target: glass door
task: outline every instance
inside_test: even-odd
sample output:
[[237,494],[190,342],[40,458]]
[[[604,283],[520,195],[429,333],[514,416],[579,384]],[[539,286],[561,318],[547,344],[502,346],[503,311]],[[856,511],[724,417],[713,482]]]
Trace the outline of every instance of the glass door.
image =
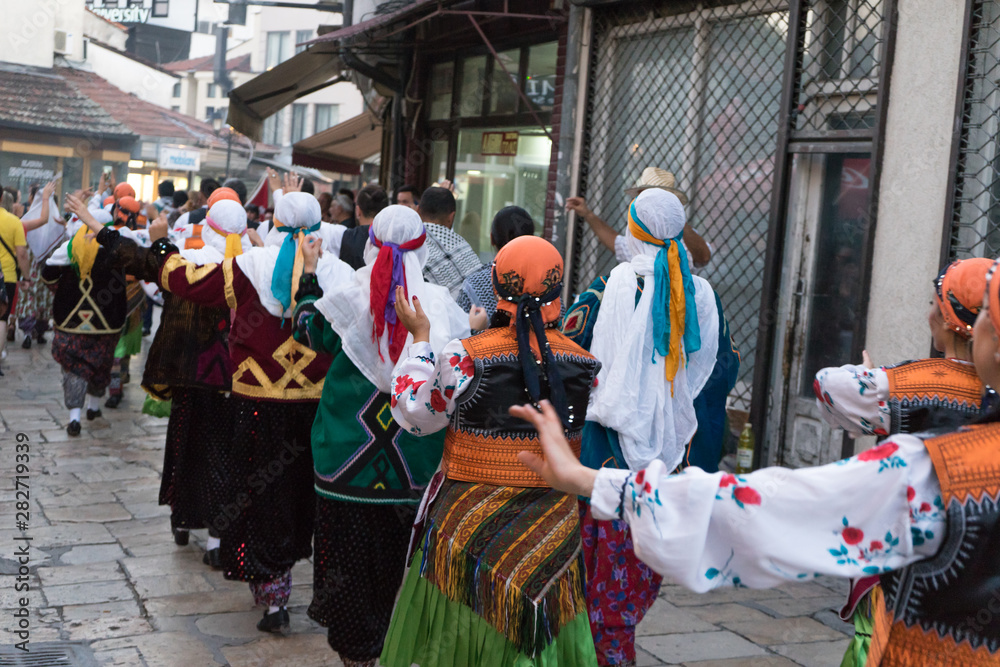
[[772,383],[771,407],[767,431],[771,438],[770,461],[761,463],[798,467],[816,465],[840,459],[844,433],[827,425],[817,408],[812,388],[814,376],[821,368],[861,362],[857,342],[861,300],[862,259],[867,233],[870,196],[871,155],[867,153],[839,154],[798,154],[793,156],[785,257],[780,296],[776,313],[779,334]]

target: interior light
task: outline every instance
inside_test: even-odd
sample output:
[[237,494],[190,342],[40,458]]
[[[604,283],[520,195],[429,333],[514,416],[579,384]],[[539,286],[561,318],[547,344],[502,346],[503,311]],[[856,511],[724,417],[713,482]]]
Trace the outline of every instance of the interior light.
[[474,176],[478,176],[482,174],[481,170],[467,170],[467,174],[470,175]]
[[141,160],[128,160],[128,167],[131,169],[140,169],[144,168],[144,162]]

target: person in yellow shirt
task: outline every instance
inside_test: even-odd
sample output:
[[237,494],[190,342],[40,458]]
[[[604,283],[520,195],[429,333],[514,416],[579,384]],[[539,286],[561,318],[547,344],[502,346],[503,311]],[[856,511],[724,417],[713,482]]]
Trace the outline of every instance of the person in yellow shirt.
[[7,355],[6,347],[7,341],[8,315],[12,312],[19,278],[18,270],[26,276],[30,268],[24,228],[19,218],[10,211],[13,206],[13,197],[6,192],[0,200],[0,268],[4,277],[4,287],[7,299],[6,305],[0,306],[0,360],[5,359]]

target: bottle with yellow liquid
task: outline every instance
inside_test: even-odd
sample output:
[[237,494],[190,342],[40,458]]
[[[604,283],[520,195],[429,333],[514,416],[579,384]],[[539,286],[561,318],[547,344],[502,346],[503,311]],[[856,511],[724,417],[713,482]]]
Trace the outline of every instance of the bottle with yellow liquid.
[[755,441],[753,431],[750,423],[746,423],[739,437],[736,455],[736,474],[746,474],[752,472]]

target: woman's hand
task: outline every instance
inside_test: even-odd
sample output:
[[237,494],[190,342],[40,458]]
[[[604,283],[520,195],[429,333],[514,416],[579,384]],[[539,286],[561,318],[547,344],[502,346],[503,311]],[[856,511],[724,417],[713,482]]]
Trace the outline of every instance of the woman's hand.
[[54,193],[56,185],[56,181],[50,181],[43,187],[42,193],[43,201],[48,201]]
[[430,323],[420,304],[419,299],[414,295],[413,300],[414,308],[410,307],[402,286],[397,286],[396,291],[395,310],[399,319],[413,336],[413,342],[429,342]]
[[167,237],[169,228],[168,217],[165,211],[159,213],[155,221],[150,224],[147,229],[151,242]]
[[512,406],[509,410],[511,415],[529,422],[537,429],[544,456],[538,456],[535,452],[521,451],[518,455],[519,460],[528,468],[540,476],[553,488],[569,494],[589,497],[592,493],[597,471],[582,465],[570,447],[564,435],[562,423],[552,405],[546,400],[542,400],[540,413],[531,405]]
[[65,196],[65,201],[64,206],[66,210],[74,214],[90,229],[93,234],[99,233],[103,226],[97,222],[87,207],[86,203],[75,195],[67,193]]
[[868,350],[863,350],[862,359],[863,357],[863,366],[868,369],[873,369],[874,365],[867,351]]
[[485,308],[477,306],[472,306],[469,313],[469,323],[471,331],[482,331],[489,327],[489,318],[487,310]]
[[300,192],[302,187],[303,179],[292,173],[285,173],[283,177],[282,190],[284,195],[291,192]]
[[318,260],[322,255],[322,239],[310,234],[301,241],[301,245],[304,261],[303,269],[305,273],[315,273],[318,265]]
[[264,245],[263,239],[261,238],[256,229],[247,228],[246,233],[253,247],[263,247]]

